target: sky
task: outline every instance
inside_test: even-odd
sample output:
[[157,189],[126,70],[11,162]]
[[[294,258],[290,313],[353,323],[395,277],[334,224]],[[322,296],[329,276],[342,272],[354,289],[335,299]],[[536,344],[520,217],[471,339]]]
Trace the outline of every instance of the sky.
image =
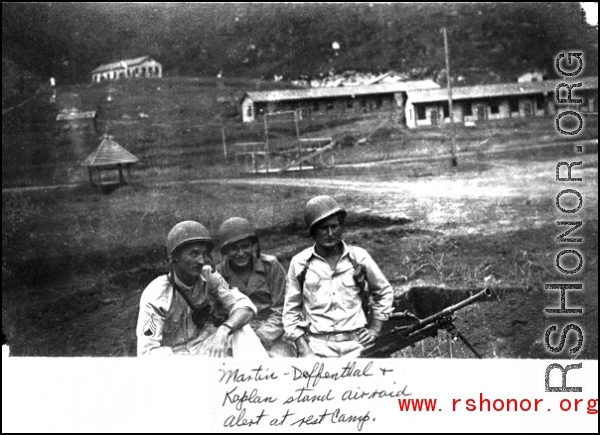
[[586,14],[586,19],[589,25],[598,26],[598,2],[581,2],[583,8]]

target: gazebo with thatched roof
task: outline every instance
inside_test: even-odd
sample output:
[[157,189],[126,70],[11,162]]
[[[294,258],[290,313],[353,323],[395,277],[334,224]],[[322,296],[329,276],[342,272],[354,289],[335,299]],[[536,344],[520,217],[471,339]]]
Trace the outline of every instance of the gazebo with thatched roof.
[[[101,189],[105,186],[118,184],[119,185],[124,185],[131,181],[131,166],[135,164],[139,163],[139,159],[113,140],[113,136],[105,134],[101,137],[102,140],[100,144],[81,164],[88,168],[89,180],[92,185]],[[118,170],[118,181],[113,178],[106,179],[103,173],[114,170]],[[125,180],[123,174],[123,169],[126,169],[127,174],[127,183]]]

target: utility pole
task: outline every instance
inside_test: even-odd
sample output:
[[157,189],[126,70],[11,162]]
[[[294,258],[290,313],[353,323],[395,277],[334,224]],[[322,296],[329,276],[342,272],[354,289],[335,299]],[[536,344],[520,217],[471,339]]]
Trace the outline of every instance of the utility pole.
[[227,159],[228,155],[227,154],[227,148],[226,141],[225,130],[223,120],[221,117],[221,133],[222,137],[223,149],[225,159]]
[[[298,114],[298,110],[294,110],[294,118],[296,134],[297,144],[298,154],[299,158],[302,154],[302,145],[300,140],[300,136],[298,118],[299,118]],[[302,169],[302,163],[300,160],[299,164],[299,168]]]
[[265,157],[266,169],[266,173],[269,173],[270,165],[269,144],[268,122],[268,114],[265,109],[264,118],[265,142]]
[[452,99],[452,92],[450,70],[449,53],[447,36],[447,32],[445,26],[443,29],[445,53],[445,57],[447,77],[448,99],[449,112],[451,128],[451,156],[452,166],[457,166],[457,160],[455,146],[455,138],[454,119]]

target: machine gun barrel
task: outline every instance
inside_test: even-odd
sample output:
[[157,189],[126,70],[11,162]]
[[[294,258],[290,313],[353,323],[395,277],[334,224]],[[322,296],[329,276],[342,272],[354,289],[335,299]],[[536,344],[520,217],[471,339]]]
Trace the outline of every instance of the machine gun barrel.
[[427,325],[435,322],[441,318],[449,315],[473,303],[482,298],[491,296],[492,292],[487,287],[485,289],[474,295],[454,305],[448,307],[424,319],[418,320],[418,322],[402,330],[404,336],[422,328]]
[[[406,318],[411,319],[414,323],[407,326],[396,327],[379,337],[373,346],[366,348],[361,355],[363,357],[384,357],[388,356],[392,353],[414,344],[428,337],[433,337],[437,335],[437,330],[441,328],[447,328],[452,327],[455,333],[467,344],[465,339],[453,327],[451,314],[481,299],[492,295],[492,291],[485,287],[485,289],[468,298],[454,305],[448,307],[424,319],[419,319],[411,313],[406,311],[403,313],[394,313],[391,317],[400,318]],[[470,345],[468,345],[471,350],[478,355]]]

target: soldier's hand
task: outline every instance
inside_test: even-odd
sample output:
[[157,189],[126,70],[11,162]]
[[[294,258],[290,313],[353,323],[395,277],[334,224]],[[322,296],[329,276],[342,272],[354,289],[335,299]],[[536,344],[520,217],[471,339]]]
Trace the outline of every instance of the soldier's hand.
[[366,347],[373,345],[379,334],[378,332],[372,329],[368,328],[363,328],[358,331],[358,335],[357,340],[360,344]]
[[213,273],[213,269],[211,265],[204,265],[202,269],[201,275],[202,275],[205,280],[209,280],[210,279],[210,275]]
[[202,354],[214,358],[221,358],[226,357],[229,340],[229,329],[225,327],[221,326],[217,330],[213,335],[206,340],[207,342]]

